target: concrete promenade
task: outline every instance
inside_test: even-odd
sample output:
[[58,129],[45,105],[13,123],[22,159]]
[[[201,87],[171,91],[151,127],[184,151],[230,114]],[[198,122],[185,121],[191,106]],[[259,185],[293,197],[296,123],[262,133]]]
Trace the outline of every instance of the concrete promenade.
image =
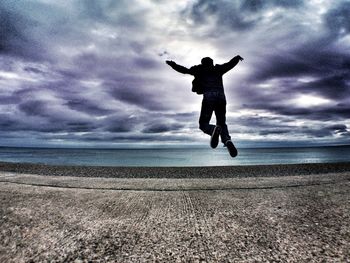
[[57,176],[50,176],[21,172],[5,171],[0,171],[0,262],[218,262],[350,262],[350,172],[344,171],[298,175],[290,174],[286,176],[242,177],[236,176],[220,178],[124,178]]

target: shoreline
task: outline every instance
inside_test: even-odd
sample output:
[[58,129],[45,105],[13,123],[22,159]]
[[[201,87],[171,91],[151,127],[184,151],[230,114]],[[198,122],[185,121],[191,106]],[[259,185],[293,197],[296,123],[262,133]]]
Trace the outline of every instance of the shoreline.
[[0,162],[0,172],[7,172],[44,175],[49,176],[63,176],[86,177],[119,178],[228,178],[251,177],[275,177],[297,175],[303,175],[350,172],[350,162],[332,163],[316,163],[294,164],[264,165],[225,166],[183,167],[155,167],[103,166],[83,166],[61,165],[55,165],[20,163]]

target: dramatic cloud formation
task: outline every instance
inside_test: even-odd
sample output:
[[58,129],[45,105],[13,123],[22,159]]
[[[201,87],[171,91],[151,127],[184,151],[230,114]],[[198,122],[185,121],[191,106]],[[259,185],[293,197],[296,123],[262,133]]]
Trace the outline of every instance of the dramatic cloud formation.
[[350,138],[350,3],[346,1],[315,0],[305,1],[270,0],[264,1],[188,0],[168,1],[146,0],[97,1],[87,0],[59,1],[43,0],[3,0],[0,4],[0,145],[113,146],[135,146],[162,144],[188,144],[207,143],[208,137],[198,130],[198,120],[201,97],[191,92],[191,77],[179,74],[165,64],[165,60],[171,59],[187,67],[200,63],[201,57],[212,56],[215,63],[224,63],[239,53],[245,60],[223,77],[228,103],[227,121],[234,140],[241,146],[272,145],[349,144]]

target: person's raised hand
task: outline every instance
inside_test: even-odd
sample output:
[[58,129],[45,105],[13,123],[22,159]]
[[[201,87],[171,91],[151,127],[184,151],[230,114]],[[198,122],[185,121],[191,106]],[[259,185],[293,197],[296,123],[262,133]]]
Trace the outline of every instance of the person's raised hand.
[[245,60],[239,55],[235,56],[241,61]]
[[174,61],[168,60],[165,62],[170,66],[176,65],[176,63]]

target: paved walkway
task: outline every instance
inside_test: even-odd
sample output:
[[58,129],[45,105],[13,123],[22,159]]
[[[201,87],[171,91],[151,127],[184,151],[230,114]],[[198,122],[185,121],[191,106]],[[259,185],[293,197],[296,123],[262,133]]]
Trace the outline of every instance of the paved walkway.
[[0,262],[72,262],[86,262],[90,260],[95,262],[143,262],[147,261],[174,262],[269,262],[274,260],[284,262],[349,262],[350,254],[350,172],[298,176],[201,179],[88,178],[60,176],[46,176],[0,172]]

